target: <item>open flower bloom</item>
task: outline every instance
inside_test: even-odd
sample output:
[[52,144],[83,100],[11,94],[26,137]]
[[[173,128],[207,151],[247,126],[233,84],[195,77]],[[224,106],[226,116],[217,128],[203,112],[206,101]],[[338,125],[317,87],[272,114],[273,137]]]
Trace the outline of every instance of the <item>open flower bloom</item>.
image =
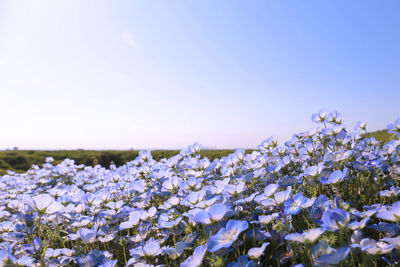
[[263,254],[266,247],[271,243],[268,242],[266,242],[262,244],[261,247],[257,247],[249,249],[248,254],[249,257],[255,259],[256,259],[260,258]]
[[391,252],[396,246],[396,244],[389,244],[385,242],[381,241],[377,241],[373,239],[367,238],[365,238],[361,240],[360,245],[361,250],[369,254],[376,255],[386,254]]
[[188,245],[184,242],[177,242],[175,246],[176,247],[164,247],[162,248],[163,252],[167,254],[171,259],[175,259],[182,255],[182,254],[187,246]]
[[181,267],[196,267],[201,265],[202,261],[207,249],[207,247],[203,245],[196,247],[193,253],[193,255],[188,257],[185,261],[180,264]]
[[338,229],[342,228],[346,228],[350,220],[350,214],[347,212],[341,209],[337,208],[333,208],[331,209],[327,209],[323,214],[321,219],[322,223],[322,227],[332,231],[340,230]]
[[396,120],[394,124],[391,124],[387,125],[387,127],[389,131],[389,133],[396,133],[400,132],[400,118],[396,119]]
[[400,220],[400,201],[398,201],[393,204],[391,209],[382,211],[376,214],[376,217],[385,220],[395,222],[399,222]]
[[119,230],[122,230],[120,231],[127,229],[132,228],[137,225],[138,225],[140,218],[140,212],[138,211],[134,211],[129,214],[129,218],[128,221],[122,222],[119,226]]
[[363,229],[367,224],[370,220],[370,219],[371,218],[367,217],[365,218],[359,222],[355,221],[349,224],[348,227],[348,228],[353,230],[358,229]]
[[343,171],[339,170],[337,170],[331,173],[328,178],[322,177],[320,180],[321,183],[324,184],[334,184],[339,182],[343,180],[346,176],[347,172],[347,168],[346,167]]
[[399,236],[392,238],[388,237],[384,238],[382,238],[379,240],[387,243],[396,245],[396,247],[400,248],[400,236]]
[[233,220],[229,220],[225,228],[220,229],[216,234],[210,237],[207,243],[207,249],[211,252],[215,252],[222,248],[229,248],[238,237],[240,233],[247,229],[248,227],[248,222],[246,221]]
[[300,193],[297,193],[297,194],[293,196],[293,199],[289,199],[285,201],[284,206],[285,207],[285,211],[284,211],[286,215],[290,215],[288,214],[294,215],[298,214],[301,210],[301,209],[307,202],[308,198],[307,198]]
[[278,206],[282,204],[292,196],[292,187],[290,186],[289,185],[285,191],[280,191],[275,193],[272,198],[268,198],[264,200],[261,201],[261,205],[266,206]]
[[299,233],[294,233],[286,235],[285,239],[290,241],[294,241],[302,243],[311,242],[309,243],[314,243],[325,231],[324,229],[320,228],[312,228],[312,229],[308,231],[301,234]]
[[320,162],[318,165],[314,166],[306,167],[308,168],[304,169],[304,173],[303,171],[304,176],[315,176],[319,175],[322,171],[324,167],[324,162]]
[[317,259],[315,259],[315,263],[323,265],[337,265],[347,257],[350,251],[350,248],[348,247],[342,247],[338,249],[331,253],[322,255],[322,256]]
[[335,249],[329,246],[329,244],[325,241],[320,241],[319,243],[315,244],[312,248],[311,253],[314,260],[317,265],[328,266],[333,265],[337,265],[347,257],[350,251],[350,247],[342,247],[338,249]]
[[210,224],[214,221],[219,221],[223,219],[225,214],[229,211],[228,207],[224,204],[215,204],[204,210],[202,210],[196,213],[194,217],[196,221],[205,224]]
[[263,216],[259,216],[259,221],[264,224],[266,225],[270,223],[274,220],[279,218],[280,216],[280,214],[278,213],[272,213],[274,214]]
[[59,211],[63,209],[65,207],[64,206],[56,201],[55,200],[50,194],[42,194],[32,197],[26,196],[24,199],[27,205],[34,210],[40,213],[47,214],[51,214]]
[[163,253],[163,250],[161,249],[159,241],[151,239],[143,246],[139,246],[130,250],[130,255],[133,257],[128,261],[127,265],[135,264],[139,261],[140,257],[147,256],[156,256]]
[[243,255],[239,257],[236,262],[231,262],[225,266],[229,267],[257,267],[257,265],[254,261],[250,260],[250,262],[247,255]]
[[81,238],[83,242],[87,244],[95,242],[97,237],[98,231],[97,233],[98,227],[97,225],[96,225],[91,228],[93,229],[81,228],[79,229],[76,234],[69,234],[70,241],[71,240],[76,240],[79,238]]

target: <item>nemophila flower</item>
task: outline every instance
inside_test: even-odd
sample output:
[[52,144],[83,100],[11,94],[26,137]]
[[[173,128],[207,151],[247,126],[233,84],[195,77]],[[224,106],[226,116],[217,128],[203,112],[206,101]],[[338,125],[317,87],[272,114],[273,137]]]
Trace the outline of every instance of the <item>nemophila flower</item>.
[[223,194],[232,195],[238,195],[244,191],[245,189],[245,182],[240,182],[236,185],[229,184],[224,187]]
[[43,244],[42,240],[38,237],[34,237],[32,241],[32,244],[25,245],[24,247],[26,252],[31,253],[29,254],[34,254],[38,252],[42,246]]
[[194,177],[191,177],[185,181],[181,181],[179,185],[179,188],[183,190],[197,190],[201,189],[202,185],[202,179]]
[[400,201],[393,203],[391,209],[378,212],[376,215],[376,217],[381,219],[384,220],[395,222],[400,222]]
[[47,194],[41,194],[33,197],[27,196],[25,196],[24,199],[27,205],[34,210],[40,213],[45,214],[51,214],[60,211],[64,208],[64,206],[56,201],[55,200],[51,195]]
[[224,190],[225,186],[229,184],[230,180],[230,178],[226,178],[222,180],[216,180],[209,188],[212,194],[220,194]]
[[398,140],[391,140],[383,146],[381,153],[384,155],[389,155],[393,153],[400,144],[400,141]]
[[101,266],[105,264],[110,261],[112,256],[109,252],[105,251],[101,251],[94,249],[88,253],[78,257],[74,257],[75,261],[80,265],[78,266]]
[[338,249],[333,249],[333,252],[326,254],[324,254],[319,257],[314,259],[315,263],[318,265],[327,266],[336,265],[345,260],[350,252],[350,248],[348,247],[342,247]]
[[264,188],[264,193],[255,197],[254,200],[259,203],[264,200],[268,199],[271,196],[279,189],[279,185],[277,184],[270,184]]
[[327,162],[327,161],[336,162],[345,160],[349,158],[353,153],[353,151],[351,150],[339,150],[341,151],[331,152],[327,153],[324,157],[324,161]]
[[58,188],[53,188],[49,190],[48,189],[48,193],[54,197],[56,197],[56,198],[61,196],[65,194],[66,192],[66,190]]
[[326,122],[327,118],[329,114],[329,111],[325,109],[321,109],[319,112],[312,115],[312,120],[313,122],[322,123]]
[[75,252],[74,250],[66,248],[60,249],[58,249],[46,248],[45,255],[46,258],[55,258],[59,256],[59,255],[63,255],[71,257]]
[[140,212],[138,211],[132,211],[134,212],[130,213],[128,221],[123,222],[119,225],[119,229],[122,230],[123,230],[127,229],[132,228],[137,225],[138,225],[140,218]]
[[268,148],[273,148],[277,146],[278,144],[278,140],[275,136],[271,136],[271,137],[263,141],[262,142],[258,147],[261,151],[266,150],[270,149]]
[[91,228],[92,229],[83,228],[77,229],[79,230],[75,233],[77,234],[69,234],[68,236],[70,240],[76,240],[79,238],[81,238],[83,242],[87,244],[95,242],[97,239],[97,235],[98,225],[96,225]]
[[385,197],[394,197],[399,195],[400,193],[400,188],[393,186],[389,189],[388,190],[384,190],[380,191],[379,195]]
[[160,219],[158,227],[161,229],[162,228],[172,228],[178,226],[181,221],[182,221],[183,217],[181,216],[178,217],[171,221],[167,221],[161,220]]
[[353,230],[358,229],[363,229],[367,224],[370,220],[370,219],[371,218],[367,217],[363,219],[359,222],[355,221],[348,224],[348,228]]
[[391,238],[389,237],[381,238],[379,241],[385,242],[389,244],[394,244],[398,249],[400,246],[400,236],[396,236],[398,237]]
[[181,198],[174,196],[172,196],[172,197],[168,199],[168,200],[158,207],[161,210],[168,210],[175,206],[179,204],[181,200]]
[[308,231],[301,233],[294,233],[286,235],[285,238],[286,240],[293,241],[301,243],[307,243],[305,242],[314,243],[325,231],[325,229],[321,228],[313,228]]
[[285,209],[284,212],[286,215],[290,215],[288,214],[294,215],[298,214],[301,210],[302,206],[307,203],[308,198],[304,197],[301,193],[297,193],[291,198],[285,201],[284,204]]
[[397,246],[394,244],[389,244],[385,242],[381,241],[377,242],[376,240],[368,238],[365,238],[361,240],[360,245],[361,250],[369,254],[376,255],[380,255],[390,253]]
[[176,247],[163,247],[162,250],[165,253],[172,259],[175,259],[182,255],[182,254],[187,246],[188,245],[184,242],[177,242],[175,246]]
[[180,264],[180,267],[196,267],[200,266],[203,260],[205,254],[207,250],[207,248],[205,245],[201,245],[201,246],[196,247],[193,253],[193,255],[189,256],[185,261]]
[[280,214],[278,213],[274,213],[269,215],[264,216],[260,216],[258,217],[260,222],[263,224],[267,225],[273,221],[274,220],[278,219],[280,216]]
[[320,162],[318,165],[314,166],[306,167],[308,168],[304,169],[304,173],[303,171],[304,176],[318,176],[322,171],[324,167],[324,162]]
[[262,244],[261,247],[256,247],[249,249],[248,254],[249,257],[253,259],[258,259],[262,256],[264,252],[266,247],[271,243],[268,242],[266,242]]
[[186,197],[181,200],[180,204],[185,206],[192,207],[204,199],[206,192],[205,190],[199,190],[201,191],[194,192],[190,192]]
[[364,236],[364,233],[359,229],[355,229],[352,234],[350,240],[352,244],[351,243],[351,248],[354,248],[359,247],[359,243],[360,243]]
[[19,265],[26,266],[30,266],[34,265],[35,259],[31,257],[27,256],[24,256],[18,259],[17,260],[17,264]]
[[243,255],[239,257],[236,262],[232,262],[228,264],[227,263],[227,267],[257,267],[257,265],[254,261],[250,260],[250,262],[247,255]]
[[215,252],[222,248],[229,248],[238,237],[240,233],[247,229],[248,227],[248,222],[246,221],[233,220],[229,220],[225,228],[220,229],[216,234],[210,237],[207,243],[207,249],[211,252]]
[[338,125],[341,125],[343,122],[343,115],[335,110],[335,111],[330,112],[327,117],[327,121],[330,123]]
[[164,181],[162,185],[164,190],[168,191],[171,190],[178,188],[179,185],[182,179],[176,176],[171,176],[173,177],[166,178],[168,179]]
[[343,171],[339,170],[337,170],[331,173],[328,178],[322,177],[320,180],[321,183],[324,184],[333,184],[337,183],[341,181],[346,177],[348,168],[344,168],[344,170]]
[[130,250],[130,255],[133,257],[128,261],[127,265],[130,265],[135,263],[141,258],[139,257],[148,256],[155,256],[159,255],[163,253],[163,250],[161,249],[159,241],[152,239],[151,238],[143,247],[139,246]]
[[389,131],[389,133],[399,133],[400,131],[400,118],[399,118],[393,123],[395,124],[391,124],[387,125],[387,127]]
[[358,121],[356,126],[355,129],[357,131],[366,131],[366,126],[367,126],[366,122],[362,121]]
[[348,212],[338,208],[333,208],[331,209],[327,209],[323,214],[321,220],[322,222],[321,227],[326,228],[332,231],[334,231],[338,230],[342,228],[346,228],[347,227],[350,220],[350,215]]
[[9,221],[2,221],[4,222],[0,222],[0,232],[10,232],[14,231],[16,227],[15,224]]
[[261,201],[261,205],[266,206],[278,206],[282,204],[291,197],[292,193],[292,187],[290,186],[289,185],[285,191],[276,192],[272,197],[265,200]]
[[392,223],[390,224],[385,222],[381,222],[379,223],[368,226],[368,228],[375,230],[379,232],[382,232],[389,236],[394,236],[397,234],[399,227],[396,227],[396,224]]
[[198,222],[205,224],[211,224],[212,222],[216,222],[222,220],[227,212],[229,211],[229,208],[224,204],[215,204],[205,209],[207,210],[202,210],[196,213],[194,217],[194,219]]

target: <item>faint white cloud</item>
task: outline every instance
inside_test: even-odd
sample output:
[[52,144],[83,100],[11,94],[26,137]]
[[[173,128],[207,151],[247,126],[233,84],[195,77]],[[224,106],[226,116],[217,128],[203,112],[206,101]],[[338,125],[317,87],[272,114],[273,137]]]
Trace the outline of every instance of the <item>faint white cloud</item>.
[[134,48],[138,47],[137,46],[137,43],[133,38],[132,34],[128,32],[122,32],[121,37],[123,42],[127,43],[130,46]]

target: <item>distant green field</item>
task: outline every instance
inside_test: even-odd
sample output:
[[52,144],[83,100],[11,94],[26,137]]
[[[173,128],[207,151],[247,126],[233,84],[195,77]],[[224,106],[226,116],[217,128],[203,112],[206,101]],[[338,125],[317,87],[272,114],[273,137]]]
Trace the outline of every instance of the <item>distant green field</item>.
[[[0,151],[0,175],[5,174],[7,170],[11,170],[19,172],[26,172],[33,164],[40,165],[45,162],[46,157],[53,157],[55,160],[55,164],[59,163],[67,158],[74,159],[77,164],[84,164],[87,166],[92,166],[99,164],[102,166],[107,167],[112,163],[120,166],[136,158],[139,152],[138,150],[9,150],[5,151]],[[211,161],[234,152],[234,150],[201,150],[201,156],[209,158]],[[382,143],[391,140],[391,136],[386,129],[365,134],[365,137],[373,137]],[[152,150],[153,159],[158,160],[162,158],[169,158],[179,153],[179,150]],[[248,150],[245,152],[250,152],[253,150]]]
[[[11,170],[19,172],[24,172],[30,168],[31,168],[32,164],[40,165],[45,162],[46,157],[53,157],[55,161],[53,164],[57,164],[67,158],[75,160],[76,164],[84,164],[87,166],[93,166],[99,163],[101,166],[108,167],[112,163],[120,166],[136,158],[139,152],[138,150],[9,150],[5,151],[0,151],[0,175],[5,174],[7,170]],[[211,161],[234,152],[234,150],[204,150],[200,153],[202,157],[208,157]],[[153,150],[152,153],[153,158],[157,161],[162,158],[169,158],[179,153],[179,150]],[[250,149],[245,152],[251,151]]]
[[369,133],[366,134],[365,137],[374,137],[374,138],[382,143],[385,143],[389,141],[393,138],[391,133],[390,135],[387,130],[380,130],[378,131],[377,131]]

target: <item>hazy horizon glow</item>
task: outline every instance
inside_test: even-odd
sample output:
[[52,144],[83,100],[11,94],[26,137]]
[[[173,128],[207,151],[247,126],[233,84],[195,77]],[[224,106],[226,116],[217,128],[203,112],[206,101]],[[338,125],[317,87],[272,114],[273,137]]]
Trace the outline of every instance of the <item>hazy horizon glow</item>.
[[254,148],[272,134],[285,141],[296,133],[317,126],[311,122],[311,115],[322,108],[335,109],[342,113],[348,126],[353,128],[359,119],[366,121],[370,131],[384,128],[400,116],[400,36],[397,31],[400,27],[399,1],[250,1],[162,1],[155,5],[147,1],[37,1],[33,2],[5,0],[0,2],[0,108],[2,126],[0,132],[0,149],[16,147],[23,149],[144,149],[148,148],[173,149],[185,147],[197,141],[206,147],[229,148]]

